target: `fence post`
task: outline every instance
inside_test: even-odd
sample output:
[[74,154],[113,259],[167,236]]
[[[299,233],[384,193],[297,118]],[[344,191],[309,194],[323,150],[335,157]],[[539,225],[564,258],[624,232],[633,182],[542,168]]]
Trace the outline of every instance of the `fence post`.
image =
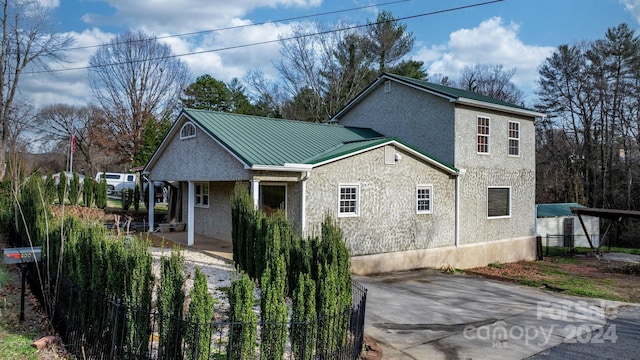
[[111,346],[110,359],[114,359],[114,352],[116,343],[116,339],[119,319],[119,315],[120,311],[119,310],[121,298],[117,298],[115,301],[115,316],[114,325],[112,329],[112,335]]

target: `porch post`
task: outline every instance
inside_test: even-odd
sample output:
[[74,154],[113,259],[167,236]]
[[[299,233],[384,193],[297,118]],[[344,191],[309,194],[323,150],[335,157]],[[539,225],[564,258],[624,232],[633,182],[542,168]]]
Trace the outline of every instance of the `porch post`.
[[188,205],[187,228],[187,246],[194,246],[194,218],[195,196],[195,185],[193,181],[188,181]]
[[155,197],[153,185],[153,181],[149,180],[147,184],[148,194],[148,201],[149,205],[148,210],[148,218],[149,232],[153,232],[154,228],[154,213]]
[[259,185],[260,181],[258,180],[251,180],[251,194],[253,199],[254,209],[258,209],[259,205]]

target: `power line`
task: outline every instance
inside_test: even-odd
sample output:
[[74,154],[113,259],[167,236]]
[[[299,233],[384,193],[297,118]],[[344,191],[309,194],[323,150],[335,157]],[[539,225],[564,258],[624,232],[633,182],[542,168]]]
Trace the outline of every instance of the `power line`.
[[[404,2],[408,2],[413,0],[397,0],[394,1],[344,9],[312,14],[273,20],[269,20],[256,23],[232,26],[213,29],[177,34],[168,35],[157,37],[153,37],[145,39],[135,40],[139,42],[155,39],[163,39],[188,36],[231,30],[276,23],[317,17],[366,9],[381,6],[392,5]],[[57,51],[63,51],[87,49],[123,44],[125,42],[115,42],[115,43],[92,45],[74,47],[64,48]]]
[[493,0],[483,2],[424,13],[396,18],[387,21],[362,24],[312,33],[299,35],[271,40],[231,46],[213,49],[171,55],[142,60],[136,60],[124,62],[104,64],[86,66],[70,68],[42,70],[39,71],[25,72],[25,74],[30,74],[49,73],[82,70],[109,66],[113,66],[140,62],[147,61],[151,61],[183,57],[208,53],[225,51],[274,43],[333,33],[356,29],[366,27],[372,24],[376,24],[393,21],[397,21],[413,19],[421,17],[429,16],[483,6],[505,1],[506,0]]

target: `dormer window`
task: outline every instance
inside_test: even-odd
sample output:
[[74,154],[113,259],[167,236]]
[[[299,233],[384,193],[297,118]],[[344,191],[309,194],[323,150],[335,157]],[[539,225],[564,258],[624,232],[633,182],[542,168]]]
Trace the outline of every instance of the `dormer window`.
[[181,140],[190,138],[194,138],[196,135],[196,128],[194,124],[190,122],[186,122],[182,127],[180,131],[180,138]]

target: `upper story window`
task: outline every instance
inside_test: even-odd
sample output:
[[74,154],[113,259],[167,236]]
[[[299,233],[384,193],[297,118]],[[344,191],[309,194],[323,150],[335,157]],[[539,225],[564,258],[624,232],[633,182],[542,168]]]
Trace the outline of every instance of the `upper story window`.
[[488,154],[490,149],[489,137],[490,135],[490,119],[487,117],[477,116],[477,152],[479,153]]
[[508,155],[513,156],[519,156],[520,129],[520,123],[518,122],[509,121],[508,128]]
[[196,183],[195,186],[195,206],[208,208],[209,206],[209,184],[207,183]]
[[359,185],[340,185],[339,187],[338,216],[341,217],[355,216],[359,216]]
[[185,139],[192,138],[196,136],[196,128],[194,124],[190,122],[186,122],[182,127],[180,131],[180,140]]
[[416,206],[417,214],[424,214],[433,212],[432,207],[432,202],[433,190],[431,185],[417,185],[416,202],[417,200]]

